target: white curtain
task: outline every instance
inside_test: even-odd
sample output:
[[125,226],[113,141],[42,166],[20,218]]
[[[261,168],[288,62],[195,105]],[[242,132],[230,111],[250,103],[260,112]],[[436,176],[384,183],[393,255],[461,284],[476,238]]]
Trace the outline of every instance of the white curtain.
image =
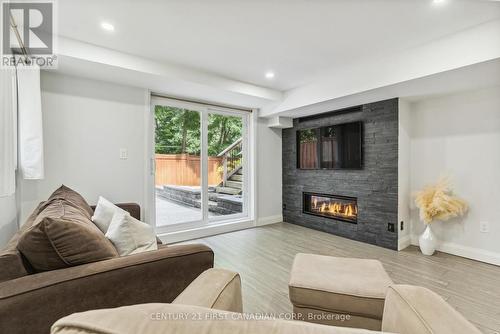
[[19,140],[18,144],[19,148],[19,168],[24,179],[44,179],[43,143],[42,118],[41,101],[40,74],[39,66],[25,66],[21,65],[17,67],[18,117]]
[[16,94],[15,77],[15,69],[4,67],[0,69],[0,159],[0,197],[10,196],[15,193],[15,171],[17,164],[17,156],[16,139],[17,135],[16,126],[17,128],[16,120],[17,110],[16,103],[17,99]]

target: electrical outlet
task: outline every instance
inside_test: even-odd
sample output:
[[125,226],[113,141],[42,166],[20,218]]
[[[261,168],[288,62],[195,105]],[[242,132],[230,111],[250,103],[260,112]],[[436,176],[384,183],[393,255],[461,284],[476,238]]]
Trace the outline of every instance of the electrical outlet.
[[395,232],[395,224],[393,223],[388,223],[388,231],[391,232]]
[[120,159],[124,160],[128,159],[128,152],[126,148],[121,148],[119,151],[119,155]]
[[489,233],[489,222],[482,221],[481,223],[480,221],[480,232],[483,233]]

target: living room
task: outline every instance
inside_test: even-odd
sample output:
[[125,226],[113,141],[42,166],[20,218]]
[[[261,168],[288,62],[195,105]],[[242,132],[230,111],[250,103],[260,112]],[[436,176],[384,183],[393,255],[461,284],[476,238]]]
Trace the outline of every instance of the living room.
[[500,2],[464,0],[288,1],[148,1],[26,1],[2,2],[2,20],[0,200],[0,333],[177,333],[263,332],[358,333],[500,333],[500,245],[499,177],[500,153]]

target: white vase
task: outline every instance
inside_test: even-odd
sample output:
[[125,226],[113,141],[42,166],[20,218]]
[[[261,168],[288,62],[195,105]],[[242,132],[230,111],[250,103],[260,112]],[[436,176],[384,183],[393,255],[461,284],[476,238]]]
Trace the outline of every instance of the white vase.
[[437,240],[436,237],[432,231],[430,224],[427,224],[426,228],[419,238],[419,244],[421,251],[424,255],[433,255],[436,249]]

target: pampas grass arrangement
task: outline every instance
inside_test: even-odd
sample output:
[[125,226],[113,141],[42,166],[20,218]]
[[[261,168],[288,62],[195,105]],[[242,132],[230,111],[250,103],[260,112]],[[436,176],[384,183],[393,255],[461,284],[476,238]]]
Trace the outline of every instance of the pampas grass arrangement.
[[415,194],[415,201],[416,205],[419,209],[420,218],[425,224],[429,224],[436,220],[446,221],[452,218],[464,215],[467,211],[468,207],[467,203],[463,200],[453,195],[451,187],[451,183],[449,177],[441,177],[436,184],[427,186],[422,190]]

